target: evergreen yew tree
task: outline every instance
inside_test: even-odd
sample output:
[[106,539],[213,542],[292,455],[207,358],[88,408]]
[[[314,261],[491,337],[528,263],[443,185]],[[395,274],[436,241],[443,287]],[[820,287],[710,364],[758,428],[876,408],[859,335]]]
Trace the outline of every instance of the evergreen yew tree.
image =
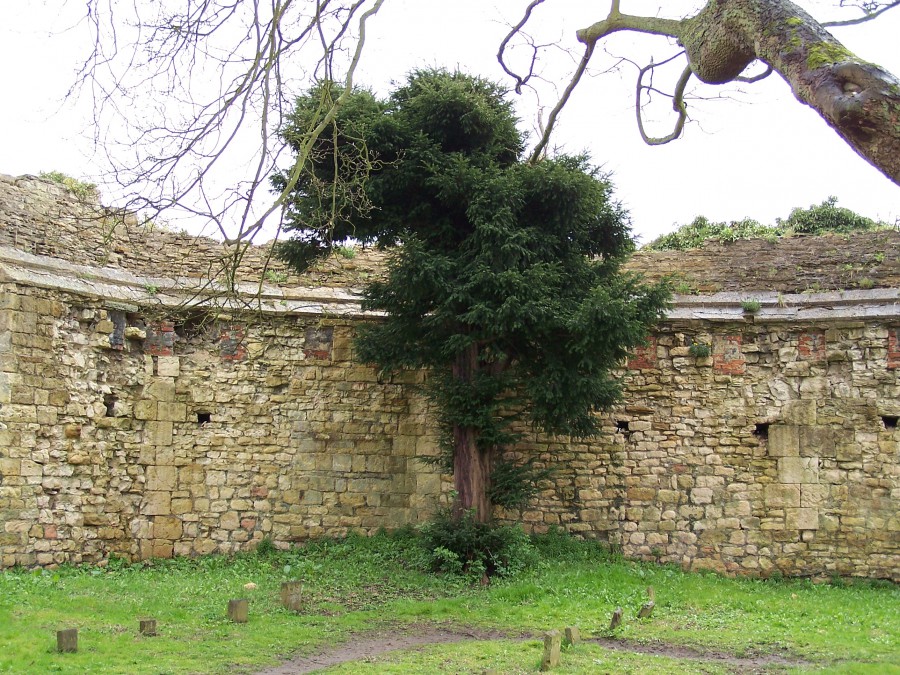
[[[646,285],[619,270],[621,262],[633,249],[626,213],[612,199],[610,182],[583,157],[562,156],[530,163],[522,160],[523,140],[504,90],[488,81],[458,73],[417,71],[384,102],[364,91],[355,92],[334,125],[322,138],[298,183],[288,216],[293,238],[282,244],[281,255],[298,267],[348,238],[392,245],[386,280],[370,283],[365,290],[364,309],[385,311],[386,318],[361,327],[356,341],[360,358],[383,369],[426,368],[430,372],[428,392],[437,409],[456,489],[455,514],[471,511],[478,522],[489,520],[492,502],[511,507],[524,492],[513,484],[529,475],[529,463],[510,466],[501,455],[516,439],[514,423],[531,421],[545,431],[585,438],[599,431],[594,413],[616,402],[621,391],[613,371],[661,315],[668,296],[666,288]],[[322,92],[299,101],[287,138],[303,128]],[[369,173],[364,183],[355,178],[362,166]]]

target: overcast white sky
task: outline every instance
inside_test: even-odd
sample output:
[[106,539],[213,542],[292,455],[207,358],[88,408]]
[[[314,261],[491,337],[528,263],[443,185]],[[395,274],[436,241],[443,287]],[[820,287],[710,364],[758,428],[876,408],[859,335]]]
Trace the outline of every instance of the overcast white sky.
[[[900,189],[851,151],[814,112],[798,103],[777,75],[729,94],[730,98],[706,101],[691,110],[693,119],[681,139],[663,147],[648,147],[641,142],[633,119],[634,70],[585,78],[558,123],[555,144],[570,152],[589,151],[596,162],[612,172],[618,196],[631,211],[635,233],[645,242],[701,214],[719,221],[752,217],[768,223],[787,215],[793,206],[807,206],[835,195],[841,204],[868,216],[893,221],[900,216]],[[15,175],[54,170],[101,182],[106,157],[90,143],[90,110],[63,101],[79,60],[87,48],[83,31],[65,31],[83,10],[82,3],[58,0],[26,3],[0,0],[0,60],[3,64],[3,99],[0,105],[0,173]],[[411,68],[435,66],[455,67],[503,81],[495,56],[500,40],[527,3],[523,0],[387,0],[384,9],[371,21],[363,65],[356,80],[384,93]],[[900,74],[900,9],[868,25],[835,30],[835,35],[859,56]],[[603,17],[604,3],[584,0],[548,0],[536,15],[533,29],[546,41],[566,40],[573,45],[573,31]],[[608,44],[612,53],[645,62],[647,45],[658,45],[657,57],[672,54],[673,48],[660,38],[636,40],[621,34]],[[560,51],[546,58],[547,74],[562,85],[572,65]],[[525,96],[518,103],[524,128],[532,128],[536,109],[534,96]],[[656,7],[657,3],[625,2],[622,9],[636,13]],[[556,100],[545,90],[541,103],[549,109]],[[686,13],[690,1],[667,3]],[[596,71],[613,59],[596,59]],[[716,97],[720,92],[706,87],[705,96]]]

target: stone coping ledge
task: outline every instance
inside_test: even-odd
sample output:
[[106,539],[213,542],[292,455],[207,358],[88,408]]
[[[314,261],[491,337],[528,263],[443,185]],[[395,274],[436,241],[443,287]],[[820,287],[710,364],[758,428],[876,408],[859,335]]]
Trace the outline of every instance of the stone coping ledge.
[[262,283],[237,283],[233,292],[229,292],[224,283],[215,280],[180,277],[172,278],[139,276],[117,268],[83,266],[59,259],[31,254],[6,246],[0,246],[0,280],[103,299],[127,310],[142,307],[156,307],[174,309],[201,307],[283,314],[359,316],[363,314],[360,308],[360,291],[353,289],[295,287],[283,288]]
[[[360,310],[361,291],[357,289],[294,287],[284,288],[263,283],[237,283],[233,294],[219,280],[139,276],[117,268],[84,266],[55,258],[30,254],[8,246],[0,246],[0,281],[67,292],[106,300],[122,309],[156,307],[170,309],[210,307],[232,311],[253,311],[275,314],[358,316],[378,315]],[[873,319],[900,320],[900,289],[876,288],[867,290],[830,291],[817,293],[785,294],[774,292],[723,292],[707,295],[675,295],[665,318],[669,321],[750,322],[763,323],[814,321],[840,321]],[[752,313],[744,311],[742,304],[748,301],[759,302],[759,310]]]
[[[687,320],[701,320],[717,322],[732,321],[756,322],[760,323],[828,320],[900,319],[900,289],[888,288],[876,288],[867,290],[827,291],[815,293],[785,294],[774,292],[723,292],[707,295],[674,295],[672,309],[666,314],[669,321]],[[749,301],[759,303],[759,309],[754,312],[744,311],[742,304]]]

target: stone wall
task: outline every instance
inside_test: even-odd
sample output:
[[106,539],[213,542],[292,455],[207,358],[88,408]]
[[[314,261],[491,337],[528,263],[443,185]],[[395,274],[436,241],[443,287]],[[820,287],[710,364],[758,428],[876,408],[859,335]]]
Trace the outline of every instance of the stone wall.
[[[331,272],[261,286],[248,266],[241,297],[206,297],[217,288],[202,281],[203,258],[192,261],[198,276],[176,278],[164,264],[133,269],[122,262],[104,266],[75,244],[52,257],[34,247],[0,246],[0,567],[100,561],[112,554],[140,558],[250,549],[266,536],[282,546],[311,537],[422,522],[447,495],[448,479],[414,458],[437,453],[433,421],[415,386],[425,375],[409,372],[381,382],[373,369],[354,361],[351,336],[362,316],[353,292],[320,286],[321,277],[348,280],[369,262],[332,260]],[[628,398],[619,408],[604,415],[604,433],[590,444],[528,432],[512,455],[534,454],[559,469],[530,510],[499,515],[539,531],[555,525],[620,546],[626,555],[742,574],[840,574],[900,579],[900,380],[900,293],[896,288],[797,294],[777,288],[751,293],[736,280],[725,293],[679,297],[667,320],[624,369]],[[0,241],[13,238],[0,189]],[[216,243],[203,241],[193,252],[211,259],[222,254]],[[36,198],[72,205],[41,182]],[[759,300],[760,311],[748,315],[740,305],[748,296]],[[880,257],[897,261],[897,245],[892,239]],[[19,178],[16,195],[30,195]],[[710,356],[698,356],[698,346],[709,346]]]
[[325,534],[338,535],[418,522],[433,509],[441,477],[413,457],[433,452],[434,437],[426,425],[421,404],[403,383],[422,377],[416,373],[378,384],[373,369],[353,363],[348,321],[315,316],[221,318],[154,320],[124,304],[6,283],[0,285],[0,550],[2,566],[98,561],[112,554],[134,558],[228,552],[252,547],[265,536],[283,544]]

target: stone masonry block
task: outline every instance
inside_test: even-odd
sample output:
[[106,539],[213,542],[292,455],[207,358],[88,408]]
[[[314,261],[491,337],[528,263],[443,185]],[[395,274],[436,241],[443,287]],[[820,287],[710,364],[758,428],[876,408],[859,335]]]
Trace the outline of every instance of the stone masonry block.
[[830,488],[828,485],[814,484],[803,484],[801,487],[801,507],[818,507],[824,505],[828,500],[830,496]]
[[834,431],[832,428],[823,426],[803,426],[799,428],[800,430],[800,455],[807,457],[835,457],[835,446]]
[[786,424],[814,426],[816,423],[816,400],[792,400],[785,403],[783,410],[783,419]]
[[17,476],[21,475],[21,461],[12,459],[0,459],[0,476]]
[[152,538],[157,539],[176,540],[181,538],[183,531],[182,524],[179,518],[171,516],[159,516],[154,519],[152,526]]
[[815,530],[819,529],[818,509],[814,508],[787,508],[785,511],[785,525],[788,530]]
[[790,507],[794,507],[799,508],[801,504],[801,490],[800,485],[769,484],[764,487],[764,502],[767,507],[775,507],[779,508]]
[[149,491],[171,491],[175,490],[176,484],[176,467],[172,466],[148,466],[146,472],[146,489]]
[[175,400],[175,383],[168,379],[157,379],[145,387],[145,395],[150,398],[160,401],[170,402]]
[[178,377],[180,373],[180,357],[176,356],[159,356],[157,362],[157,372],[159,376],[168,377]]
[[134,403],[134,418],[141,420],[153,420],[157,418],[158,404],[156,400],[140,400]]
[[171,508],[171,493],[163,491],[153,492],[149,491],[145,494],[141,512],[145,515],[169,515]]
[[795,457],[800,455],[800,434],[799,427],[793,425],[779,424],[774,424],[769,427],[768,446],[768,455],[775,457]]
[[169,446],[172,444],[173,432],[173,426],[171,421],[155,421],[153,422],[148,422],[145,429],[145,441],[147,444],[161,446]]
[[778,477],[780,482],[787,484],[819,483],[819,462],[818,458],[812,457],[783,457],[778,460]]
[[158,419],[162,421],[177,422],[182,422],[186,420],[187,410],[186,404],[173,402],[159,402],[158,407]]

